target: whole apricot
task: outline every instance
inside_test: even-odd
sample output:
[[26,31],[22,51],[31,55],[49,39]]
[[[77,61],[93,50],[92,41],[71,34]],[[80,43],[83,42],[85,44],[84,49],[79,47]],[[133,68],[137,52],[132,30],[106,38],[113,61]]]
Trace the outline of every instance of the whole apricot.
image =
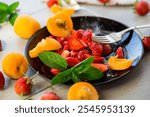
[[67,99],[70,100],[98,100],[99,98],[99,96],[95,88],[96,87],[93,87],[90,83],[86,82],[79,82],[77,83],[76,83],[70,87],[70,88],[67,95]]
[[19,15],[15,21],[14,26],[14,31],[17,35],[21,37],[21,38],[28,39],[38,30],[41,28],[41,27],[38,21],[32,17],[28,15],[20,15],[20,17]]
[[27,72],[28,68],[28,63],[26,57],[21,54],[16,52],[11,52],[13,53],[10,53],[3,57],[2,62],[2,69],[5,74],[6,75],[11,78],[13,79],[17,79],[23,76],[25,76],[23,75]]

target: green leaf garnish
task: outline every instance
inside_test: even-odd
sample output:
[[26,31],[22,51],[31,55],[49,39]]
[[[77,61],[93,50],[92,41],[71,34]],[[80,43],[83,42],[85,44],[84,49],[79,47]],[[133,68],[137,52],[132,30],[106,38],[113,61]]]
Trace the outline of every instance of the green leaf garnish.
[[78,74],[80,74],[86,71],[91,65],[94,59],[94,57],[90,57],[86,59],[78,64],[79,65],[74,66],[74,72]]
[[69,70],[66,70],[53,77],[53,80],[52,78],[51,83],[52,85],[64,83],[72,79],[72,69],[67,69]]
[[91,66],[91,67],[88,68],[84,73],[80,74],[78,74],[78,76],[81,80],[88,81],[94,81],[100,79],[104,76],[104,75],[105,74],[96,68]]
[[8,5],[6,3],[2,2],[0,2],[0,13],[5,12],[3,11],[7,11],[8,7]]
[[15,2],[10,5],[5,4],[7,3],[1,2],[0,3],[0,24],[6,22],[7,21],[11,21],[9,22],[13,25],[16,19],[16,18],[18,15],[16,10],[19,5],[19,2]]
[[10,23],[13,25],[14,25],[14,23],[18,15],[17,13],[12,13],[9,18]]
[[6,21],[7,17],[7,13],[6,12],[2,12],[1,14],[0,12],[0,23],[4,23]]
[[58,69],[59,70],[63,70],[67,69],[67,63],[65,59],[58,54],[53,52],[43,52],[39,54],[39,57],[42,62],[46,65],[52,68]]
[[19,2],[16,2],[12,3],[12,4],[8,6],[8,13],[10,14],[14,12],[17,8],[19,6]]

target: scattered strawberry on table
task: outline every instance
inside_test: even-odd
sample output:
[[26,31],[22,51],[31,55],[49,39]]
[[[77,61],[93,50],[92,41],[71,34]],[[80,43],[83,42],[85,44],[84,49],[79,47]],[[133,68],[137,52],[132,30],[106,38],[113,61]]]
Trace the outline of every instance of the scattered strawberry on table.
[[41,96],[41,100],[60,100],[60,98],[56,93],[52,92],[47,92]]
[[5,81],[4,76],[0,70],[0,90],[2,90],[5,84]]
[[140,14],[138,15],[143,16],[149,13],[150,9],[150,6],[148,2],[144,0],[139,0],[141,1],[137,1],[135,4],[135,8],[134,8],[137,14]]

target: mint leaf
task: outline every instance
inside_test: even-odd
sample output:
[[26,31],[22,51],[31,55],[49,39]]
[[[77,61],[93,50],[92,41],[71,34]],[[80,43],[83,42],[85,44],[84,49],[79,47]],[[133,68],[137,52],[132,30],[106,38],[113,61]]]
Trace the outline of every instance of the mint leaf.
[[81,80],[88,81],[94,81],[99,79],[103,77],[104,75],[101,71],[96,68],[91,66],[91,67],[88,68],[84,73],[80,74],[78,74],[78,76]]
[[72,79],[72,69],[67,69],[69,70],[66,70],[60,73],[53,77],[53,80],[52,78],[51,83],[52,85],[64,83]]
[[2,12],[1,14],[0,12],[0,23],[4,23],[6,21],[7,17],[7,13],[6,12]]
[[19,6],[19,2],[16,2],[12,3],[12,4],[8,6],[8,13],[10,14],[14,12],[17,8]]
[[52,68],[54,68],[60,70],[65,70],[67,67],[67,63],[65,59],[58,54],[53,52],[43,52],[39,54],[39,57],[42,62],[46,65]]
[[94,57],[90,57],[86,59],[75,66],[74,67],[74,71],[76,74],[80,74],[86,71],[91,65],[94,59]]
[[9,18],[10,23],[13,25],[14,25],[14,23],[18,15],[17,13],[12,13]]
[[75,83],[79,81],[79,79],[77,75],[73,72],[72,73],[72,81]]
[[[6,3],[2,2],[0,2],[0,12],[7,11],[8,7],[8,5]],[[0,15],[1,15],[1,14],[0,13]]]

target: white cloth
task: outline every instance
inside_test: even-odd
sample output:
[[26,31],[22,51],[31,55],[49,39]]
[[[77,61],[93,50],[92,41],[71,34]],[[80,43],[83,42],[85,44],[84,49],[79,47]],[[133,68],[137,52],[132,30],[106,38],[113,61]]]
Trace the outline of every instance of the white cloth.
[[[137,1],[135,0],[110,0],[110,2],[106,4],[109,5],[132,5]],[[76,0],[79,2],[84,2],[82,3],[86,2],[85,3],[93,4],[97,4],[104,5],[97,0]]]

